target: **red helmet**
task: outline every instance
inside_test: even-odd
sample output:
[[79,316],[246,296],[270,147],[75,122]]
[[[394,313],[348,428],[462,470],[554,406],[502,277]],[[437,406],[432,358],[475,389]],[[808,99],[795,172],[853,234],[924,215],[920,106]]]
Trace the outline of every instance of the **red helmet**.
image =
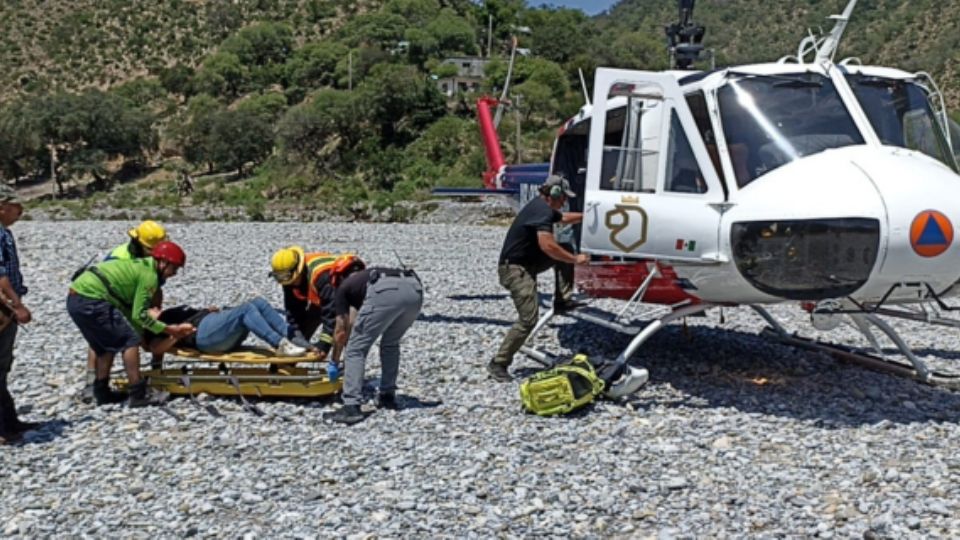
[[154,259],[158,261],[166,261],[178,267],[184,266],[186,261],[186,257],[185,253],[181,247],[175,243],[170,241],[161,241],[154,246],[151,254]]

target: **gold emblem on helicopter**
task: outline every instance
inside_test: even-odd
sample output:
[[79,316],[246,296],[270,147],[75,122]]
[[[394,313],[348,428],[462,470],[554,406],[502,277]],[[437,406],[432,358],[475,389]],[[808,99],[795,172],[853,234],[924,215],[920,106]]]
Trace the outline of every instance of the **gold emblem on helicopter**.
[[605,225],[610,231],[610,243],[624,252],[631,252],[646,242],[647,234],[647,214],[641,207],[637,206],[617,204],[614,208],[605,214]]

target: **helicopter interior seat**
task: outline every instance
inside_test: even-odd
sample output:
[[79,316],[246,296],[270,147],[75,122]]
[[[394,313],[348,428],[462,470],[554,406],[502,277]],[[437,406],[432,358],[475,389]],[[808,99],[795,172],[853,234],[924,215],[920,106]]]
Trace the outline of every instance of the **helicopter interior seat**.
[[706,185],[702,177],[696,169],[690,168],[681,168],[674,172],[667,187],[667,191],[683,193],[702,193],[706,192]]
[[730,143],[728,147],[732,165],[739,185],[744,185],[750,179],[748,163],[749,150],[747,145],[742,143]]

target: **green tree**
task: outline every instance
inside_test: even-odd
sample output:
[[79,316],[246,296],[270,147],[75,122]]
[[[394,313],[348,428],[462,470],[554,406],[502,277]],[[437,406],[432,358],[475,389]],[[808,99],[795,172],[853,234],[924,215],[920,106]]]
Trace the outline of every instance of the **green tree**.
[[225,52],[217,52],[206,59],[194,78],[192,85],[195,91],[215,96],[225,96],[234,97],[238,94],[245,77],[245,72],[242,64],[236,54]]
[[300,104],[290,108],[279,122],[277,139],[280,147],[285,154],[314,165],[317,171],[342,163],[347,152],[355,143],[357,138],[363,136],[363,118],[365,109],[357,106],[355,95],[345,91],[333,89],[322,89]]
[[92,174],[99,186],[104,187],[110,185],[110,179],[106,177],[105,161],[119,157],[135,162],[140,162],[146,157],[146,153],[156,149],[158,140],[151,115],[119,96],[97,90],[90,90],[81,94],[59,93],[39,99],[34,104],[32,114],[36,115],[42,144],[56,147],[58,154],[58,171],[57,178],[59,190],[63,192],[64,183],[81,174]]
[[28,99],[19,99],[8,104],[0,110],[0,171],[6,178],[15,180],[27,174],[38,174],[43,163],[44,150],[41,135],[41,128]]
[[577,54],[586,50],[591,34],[591,26],[586,16],[580,10],[566,9],[539,9],[525,11],[521,17],[522,24],[530,28],[531,32],[529,47],[536,56],[561,64],[566,63]]
[[288,88],[297,88],[302,94],[309,90],[325,86],[330,86],[336,83],[336,72],[338,63],[348,56],[348,48],[340,43],[329,41],[323,41],[308,44],[297,50],[285,65],[285,80]]
[[242,64],[249,66],[261,66],[284,63],[293,51],[293,30],[285,24],[263,22],[243,28],[228,38],[221,44],[220,51],[235,54]]
[[419,138],[408,146],[407,151],[413,159],[420,159],[444,167],[452,167],[477,144],[477,132],[475,122],[451,116],[445,116],[432,124],[425,130]]
[[665,48],[662,40],[655,38],[649,34],[641,32],[628,32],[620,35],[612,42],[604,53],[604,63],[628,69],[658,70],[666,68],[668,63]]
[[200,94],[190,99],[180,121],[179,127],[175,130],[183,157],[194,166],[206,166],[211,173],[215,165],[209,145],[212,138],[213,125],[215,117],[222,111],[223,107],[215,98],[207,94]]
[[237,106],[237,110],[257,116],[271,123],[277,121],[283,114],[287,107],[287,101],[285,96],[278,92],[268,92],[268,93],[251,96],[241,101]]
[[189,96],[191,92],[190,84],[195,72],[191,67],[179,63],[171,67],[161,69],[158,75],[160,83],[169,93],[184,96]]
[[402,39],[408,23],[400,16],[392,13],[374,12],[354,17],[342,28],[338,34],[343,42],[352,47],[357,47],[363,44],[372,45],[385,50],[393,50]]
[[441,54],[455,54],[459,53],[471,55],[476,52],[476,35],[473,25],[466,19],[458,15],[450,9],[444,9],[426,25],[426,31],[433,36],[437,43]]
[[214,165],[223,170],[237,169],[238,175],[243,176],[246,164],[251,162],[255,167],[273,152],[274,136],[270,120],[254,111],[239,108],[235,110],[223,110],[213,116],[208,144],[209,158]]
[[[519,106],[525,120],[529,120],[535,115],[548,122],[554,120],[559,107],[558,99],[552,89],[535,80],[527,80],[512,89],[515,105]],[[515,96],[523,96],[519,99]]]
[[402,146],[417,136],[423,128],[445,114],[445,100],[432,82],[414,67],[388,64],[380,64],[375,66],[358,90],[363,103],[367,104],[371,120],[380,126],[381,142],[384,146]]
[[408,61],[419,66],[424,66],[430,58],[439,54],[439,43],[436,37],[431,33],[421,28],[415,27],[411,27],[406,30],[404,34],[404,39],[407,43],[407,49]]
[[400,16],[411,26],[423,26],[432,19],[441,9],[440,3],[436,0],[389,0],[382,9],[383,12]]

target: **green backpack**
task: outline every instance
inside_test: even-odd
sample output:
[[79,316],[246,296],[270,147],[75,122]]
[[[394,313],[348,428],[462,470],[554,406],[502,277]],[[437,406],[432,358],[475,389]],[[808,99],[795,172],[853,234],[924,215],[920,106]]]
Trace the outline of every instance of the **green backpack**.
[[520,386],[520,394],[523,405],[526,410],[541,416],[547,416],[567,413],[587,405],[603,392],[604,382],[597,374],[586,356],[578,353],[569,364],[561,365],[535,374],[522,382]]

